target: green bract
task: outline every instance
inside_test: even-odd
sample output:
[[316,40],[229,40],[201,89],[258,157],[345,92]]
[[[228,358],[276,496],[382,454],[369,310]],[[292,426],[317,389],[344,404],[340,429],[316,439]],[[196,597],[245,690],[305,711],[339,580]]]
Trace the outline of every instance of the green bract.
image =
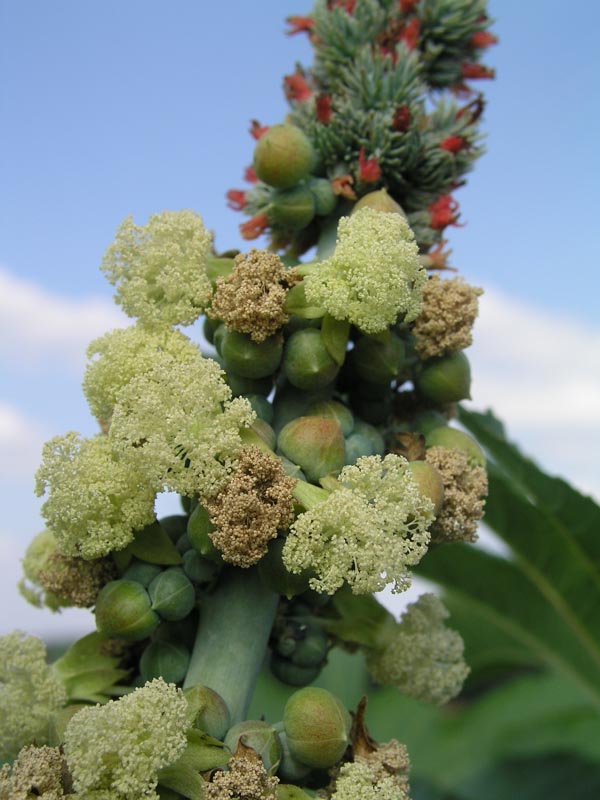
[[0,638],[0,762],[13,759],[22,747],[33,742],[43,744],[46,740],[49,718],[52,712],[60,708],[67,700],[67,691],[46,662],[46,649],[42,641],[17,631]]
[[131,216],[126,218],[117,229],[115,240],[106,251],[102,263],[102,268],[111,284],[117,287],[115,299],[129,316],[138,318],[146,325],[189,325],[199,317],[211,298],[212,288],[206,273],[206,263],[211,251],[212,237],[203,224],[201,217],[194,212],[186,210],[152,215],[145,226],[136,226]]
[[406,221],[401,215],[375,211],[364,207],[351,216],[343,218],[339,222],[337,243],[333,256],[320,264],[304,278],[306,297],[310,304],[324,307],[334,319],[347,320],[366,333],[379,333],[395,323],[399,316],[410,322],[417,317],[422,307],[421,289],[428,277],[418,258],[418,249],[412,232]]
[[338,479],[339,488],[298,517],[287,538],[283,552],[284,565],[292,572],[311,570],[317,574],[309,583],[317,591],[332,594],[346,581],[356,595],[382,590],[388,584],[392,584],[392,591],[401,592],[410,586],[411,576],[408,568],[418,563],[426,551],[430,538],[428,528],[433,518],[431,502],[422,496],[403,457],[391,454],[383,458],[373,456],[360,458],[355,465],[343,467]]
[[187,703],[180,689],[160,679],[156,679],[117,701],[82,709],[69,721],[66,731],[64,749],[76,792],[87,798],[93,791],[104,792],[112,800],[138,800],[143,797],[152,800],[158,800],[156,789],[159,770],[175,762],[187,747],[186,732],[190,725],[187,715]]

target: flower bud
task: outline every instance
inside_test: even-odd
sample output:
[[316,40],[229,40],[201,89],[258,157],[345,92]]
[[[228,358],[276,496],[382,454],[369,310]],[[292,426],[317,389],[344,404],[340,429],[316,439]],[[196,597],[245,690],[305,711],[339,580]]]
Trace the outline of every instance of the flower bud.
[[436,516],[440,513],[444,499],[444,487],[442,478],[438,470],[432,465],[425,461],[411,461],[408,466],[417,485],[421,494],[427,497],[432,501],[434,508],[434,515]]
[[415,376],[415,387],[424,398],[433,402],[442,404],[454,402],[470,398],[470,387],[471,379],[469,362],[463,352],[459,351],[451,355],[430,359],[424,363]]
[[315,204],[313,196],[309,189],[304,186],[296,186],[290,189],[274,192],[267,213],[268,222],[273,226],[288,231],[296,232],[306,228],[315,216]]
[[324,178],[311,177],[308,181],[307,185],[313,197],[315,205],[315,213],[320,216],[327,216],[335,209],[338,199],[334,192],[330,181]]
[[261,758],[266,770],[276,769],[281,759],[282,749],[275,729],[265,721],[259,720],[248,720],[239,723],[230,728],[225,737],[224,743],[234,754],[239,741],[255,750]]
[[153,610],[163,619],[170,621],[182,620],[191,612],[195,605],[195,592],[194,587],[181,568],[176,567],[167,569],[154,579],[148,588]]
[[330,395],[329,387],[312,393],[301,391],[289,383],[285,383],[283,386],[277,389],[273,402],[274,412],[274,418],[273,427],[277,433],[289,422],[301,416],[305,416],[308,409],[312,403],[327,399]]
[[388,193],[385,188],[368,193],[361,197],[353,207],[351,214],[363,208],[367,207],[377,211],[392,213],[397,213],[405,216],[402,208]]
[[374,455],[371,440],[362,434],[358,433],[353,433],[345,439],[345,444],[346,454],[345,461],[345,465],[351,465],[355,463],[357,459],[361,457]]
[[379,386],[375,384],[368,385],[378,389],[379,393],[377,397],[370,397],[365,395],[363,388],[368,384],[362,384],[358,391],[352,394],[351,399],[352,407],[356,414],[372,425],[383,425],[388,419],[392,410],[392,397],[388,386]]
[[219,569],[215,562],[204,558],[193,548],[183,554],[183,568],[185,573],[190,580],[199,583],[206,583],[211,581],[216,575]]
[[321,666],[303,667],[295,664],[287,658],[281,657],[273,652],[270,662],[270,667],[273,675],[285,684],[298,687],[305,687],[317,678],[321,670]]
[[337,421],[319,417],[304,416],[292,421],[281,430],[277,442],[280,451],[293,462],[299,465],[307,477],[309,481],[316,482],[322,477],[332,472],[341,470],[344,465],[345,457],[345,444],[341,429]]
[[158,521],[160,525],[169,535],[172,541],[176,542],[179,537],[186,531],[187,523],[187,516],[180,514],[174,514],[163,517]]
[[284,371],[289,382],[298,388],[308,391],[313,391],[325,387],[333,381],[337,374],[339,366],[329,353],[322,339],[320,330],[309,328],[293,333],[287,341],[283,363]]
[[138,583],[147,588],[154,578],[161,573],[162,567],[139,560],[134,558],[131,564],[121,576],[123,580],[133,581]]
[[140,584],[134,581],[123,579],[110,582],[103,587],[97,597],[95,610],[96,624],[98,631],[110,637],[114,637],[130,641],[139,641],[148,637],[160,622],[159,616],[152,610],[150,598],[145,588]]
[[464,432],[452,427],[446,426],[436,428],[426,435],[426,447],[440,446],[448,449],[459,450],[466,455],[471,466],[478,466],[485,467],[486,463],[486,457],[480,445],[469,435]]
[[256,394],[265,396],[269,395],[273,387],[272,377],[268,376],[263,378],[255,379],[243,377],[232,372],[228,371],[225,376],[234,397],[242,395]]
[[147,645],[140,659],[140,674],[145,682],[161,677],[168,683],[178,683],[184,680],[190,660],[190,653],[183,645],[165,641],[154,641]]
[[193,718],[193,727],[202,730],[210,736],[222,740],[230,727],[230,713],[224,700],[218,693],[206,686],[197,685],[183,691]]
[[219,326],[220,322],[205,315],[203,323],[203,333],[204,337],[209,344],[214,345],[214,335],[216,330]]
[[312,767],[321,768],[329,768],[340,760],[349,742],[350,716],[339,700],[331,693],[323,689],[315,687],[306,687],[295,692],[285,705],[283,721],[288,744],[291,755],[300,762]]
[[315,416],[334,419],[339,423],[343,436],[348,436],[352,431],[354,427],[354,417],[350,409],[345,406],[340,402],[332,400],[321,401],[313,402],[308,408],[306,412],[306,416]]
[[372,455],[379,455],[383,456],[385,452],[385,443],[382,434],[372,425],[367,423],[360,419],[356,419],[353,433],[355,433],[368,438],[371,443],[373,451]]
[[181,644],[191,651],[194,645],[197,632],[198,620],[198,614],[195,610],[182,620],[174,621],[162,621],[158,628],[152,633],[152,641],[167,641],[176,644]]
[[445,416],[438,411],[431,409],[418,413],[413,422],[413,426],[415,430],[422,433],[427,437],[431,431],[437,428],[447,426],[447,420]]
[[304,592],[308,587],[309,576],[305,574],[292,574],[284,566],[281,555],[285,542],[284,538],[275,538],[269,544],[268,550],[258,563],[258,571],[261,579],[265,585],[277,594],[285,596],[289,599]]
[[261,342],[255,342],[248,335],[230,330],[226,330],[220,341],[220,351],[228,370],[231,368],[234,372],[243,377],[257,379],[269,376],[277,369],[281,360],[283,349],[280,336],[272,336]]
[[376,384],[386,384],[396,378],[402,367],[405,357],[405,347],[403,341],[396,335],[392,333],[382,341],[372,337],[362,336],[356,343],[350,354],[350,359],[357,375],[365,381]]
[[295,665],[303,667],[321,667],[325,664],[329,650],[329,641],[327,635],[321,630],[313,626],[307,633],[303,640],[298,643],[290,659]]
[[[280,765],[277,773],[281,780],[298,783],[304,783],[306,778],[311,771],[311,767],[301,763],[292,756],[290,752],[285,731],[279,732],[279,738],[282,749],[282,755]],[[278,793],[278,800],[280,799]]]
[[192,548],[191,542],[186,532],[179,537],[176,543],[176,548],[182,556]]
[[315,161],[315,154],[312,144],[301,129],[289,124],[279,124],[270,127],[259,139],[254,150],[253,165],[255,171],[260,180],[276,188],[287,188],[295,186],[301,179],[307,177]]

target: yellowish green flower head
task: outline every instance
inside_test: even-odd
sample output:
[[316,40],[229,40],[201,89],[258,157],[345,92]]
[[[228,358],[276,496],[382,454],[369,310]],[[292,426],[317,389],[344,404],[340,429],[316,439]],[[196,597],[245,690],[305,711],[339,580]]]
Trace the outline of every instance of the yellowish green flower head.
[[412,581],[409,567],[418,563],[426,551],[430,538],[428,528],[433,519],[431,501],[422,496],[403,457],[389,453],[386,457],[372,456],[359,458],[355,465],[344,467],[338,478],[339,487],[324,500],[300,515],[292,526],[283,550],[283,560],[288,570],[294,573],[310,570],[317,574],[309,582],[316,591],[332,594],[346,582],[355,594],[375,593],[391,583],[393,592],[405,591]]
[[408,790],[401,786],[395,776],[391,775],[384,777],[379,776],[369,763],[363,759],[343,764],[336,779],[335,789],[329,800],[409,800]]
[[151,216],[146,226],[136,226],[131,216],[126,218],[117,229],[115,240],[106,251],[101,267],[111,284],[117,287],[115,299],[129,316],[137,318],[146,325],[190,325],[199,317],[210,300],[212,292],[211,285],[206,273],[206,262],[211,251],[212,237],[198,214],[188,210],[176,212],[165,211]]
[[231,391],[224,380],[222,371],[214,360],[198,357],[193,363],[185,363],[162,351],[147,371],[132,378],[118,393],[108,437],[115,451],[144,475],[150,484],[188,496],[198,494],[213,495],[223,486],[242,446],[239,429],[252,425],[255,415],[249,402],[243,398],[231,399]]
[[333,256],[320,264],[303,279],[308,303],[322,307],[335,319],[348,321],[366,333],[373,334],[387,329],[401,316],[406,322],[416,319],[422,308],[422,289],[428,277],[418,258],[418,248],[413,234],[403,215],[377,211],[370,208],[362,208],[350,216],[339,220],[337,244]]
[[159,800],[156,790],[159,770],[174,763],[187,747],[186,731],[190,726],[187,716],[187,702],[181,690],[159,678],[116,701],[83,709],[76,713],[68,723],[65,734],[64,750],[77,795],[85,798],[105,796],[109,800]]
[[12,760],[24,746],[33,743],[42,744],[46,741],[49,716],[67,702],[67,694],[63,685],[46,662],[46,648],[41,640],[17,631],[0,637],[0,762]]
[[74,431],[63,436],[55,437],[45,444],[42,454],[42,463],[36,475],[36,490],[38,495],[49,494],[41,511],[62,552],[66,555],[94,559],[123,548],[133,539],[134,531],[155,521],[154,504],[156,491],[140,473],[131,460],[116,457],[106,436],[99,434],[91,438],[82,438]]
[[106,423],[110,420],[118,392],[124,386],[135,376],[143,374],[151,368],[157,355],[162,352],[167,352],[182,363],[192,363],[200,358],[199,348],[185,335],[171,328],[149,329],[139,324],[127,328],[114,330],[92,341],[87,350],[89,360],[84,379],[83,388],[92,413],[98,419]]
[[38,746],[27,746],[20,751],[16,760],[12,765],[6,764],[0,771],[0,800],[33,800],[33,798],[42,798],[42,800],[60,800],[65,797],[74,796],[65,794],[63,780],[66,770],[66,763],[59,747]]
[[458,695],[470,670],[463,659],[464,644],[461,637],[457,632],[446,627],[444,621],[450,614],[436,595],[424,594],[414,604],[409,604],[399,623],[382,648],[372,652],[368,659],[368,669],[378,683],[394,685],[403,693],[415,698],[441,705]]
[[40,584],[39,575],[47,566],[50,559],[59,549],[55,538],[51,531],[45,530],[35,536],[29,545],[22,560],[23,576],[18,585],[20,594],[31,604],[37,607],[46,606],[55,612],[61,605],[60,598],[45,590]]

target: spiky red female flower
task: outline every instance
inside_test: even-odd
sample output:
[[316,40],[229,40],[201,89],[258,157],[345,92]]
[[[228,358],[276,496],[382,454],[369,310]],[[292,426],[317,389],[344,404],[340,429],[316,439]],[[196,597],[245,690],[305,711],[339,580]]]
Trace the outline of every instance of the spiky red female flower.
[[440,148],[452,154],[456,154],[469,147],[469,143],[463,136],[452,135],[445,138],[439,145]]
[[392,121],[392,128],[399,132],[406,132],[410,125],[411,119],[411,115],[409,107],[406,104],[396,107]]
[[258,183],[258,177],[254,169],[253,164],[245,168],[244,174],[244,178],[247,182],[252,183]]
[[323,124],[327,124],[330,122],[332,115],[332,111],[331,96],[324,94],[319,94],[316,98],[316,103],[315,107],[317,120]]
[[314,28],[315,22],[313,18],[300,16],[291,16],[286,19],[286,21],[291,28],[287,31],[287,35],[294,35],[298,33],[306,33],[311,34]]
[[456,112],[456,120],[461,119],[464,115],[468,115],[468,120],[470,124],[476,122],[484,111],[485,103],[482,95],[481,94]]
[[263,213],[252,216],[247,222],[241,224],[239,228],[242,238],[248,240],[252,240],[257,238],[265,231],[268,226],[268,222],[267,215]]
[[354,181],[352,176],[348,174],[334,177],[331,181],[332,190],[336,196],[340,196],[350,200],[356,200],[356,194],[352,188],[352,185]]
[[398,37],[398,41],[404,42],[409,50],[414,50],[418,43],[420,28],[420,21],[417,17],[413,17],[402,29]]
[[412,12],[418,4],[418,0],[399,0],[399,6],[402,13],[406,15]]
[[246,192],[242,190],[232,189],[226,193],[228,207],[236,211],[240,211],[245,207],[246,203]]
[[459,225],[457,221],[459,216],[458,203],[451,195],[442,195],[435,202],[429,205],[428,209],[430,213],[430,227],[436,230],[441,230],[450,225],[455,226]]
[[359,177],[362,182],[367,183],[377,182],[381,176],[381,168],[376,157],[366,158],[365,153],[365,148],[361,147],[359,154]]
[[461,64],[461,73],[464,79],[479,79],[486,78],[484,79],[494,78],[495,74],[494,70],[478,63],[466,62]]
[[270,126],[266,126],[262,125],[256,120],[251,120],[250,128],[249,131],[252,137],[257,140],[261,138],[264,133],[266,133]]
[[478,49],[483,49],[495,44],[498,42],[498,38],[490,32],[481,30],[474,32],[468,44],[473,48]]
[[298,68],[293,74],[284,77],[284,92],[288,101],[299,102],[303,102],[310,98],[313,93],[306,80]]

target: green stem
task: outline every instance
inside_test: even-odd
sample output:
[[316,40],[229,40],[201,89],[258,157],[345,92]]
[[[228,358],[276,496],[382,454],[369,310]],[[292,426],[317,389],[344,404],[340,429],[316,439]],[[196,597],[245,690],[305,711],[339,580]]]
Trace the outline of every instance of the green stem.
[[328,498],[331,492],[326,489],[314,485],[302,480],[298,480],[292,492],[295,499],[307,510],[323,502]]
[[223,571],[215,592],[206,597],[201,606],[199,625],[184,688],[200,685],[208,686],[219,694],[225,700],[230,712],[232,725],[245,719],[259,673],[264,660],[268,641],[277,608],[278,596],[264,586],[255,569],[232,569]]

